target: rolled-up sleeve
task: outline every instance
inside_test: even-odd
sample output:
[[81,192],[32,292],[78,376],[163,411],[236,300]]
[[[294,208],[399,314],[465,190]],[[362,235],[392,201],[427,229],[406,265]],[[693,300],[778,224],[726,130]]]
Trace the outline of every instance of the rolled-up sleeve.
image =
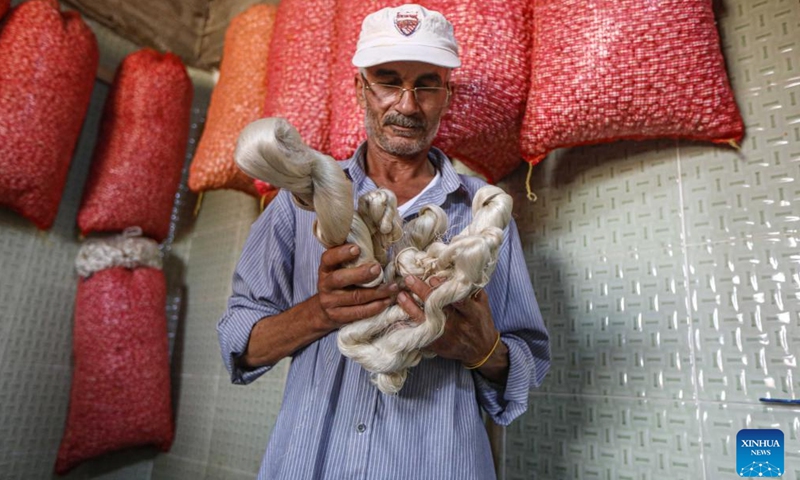
[[479,403],[498,425],[507,425],[527,410],[528,395],[531,388],[540,386],[550,366],[550,355],[549,338],[531,284],[515,222],[512,220],[507,230],[492,279],[486,288],[495,324],[501,335],[501,340],[508,347],[509,369],[506,386],[496,385],[486,379],[476,371],[474,375]]
[[271,365],[249,370],[242,369],[235,360],[246,351],[252,329],[261,319],[275,315],[288,309],[291,305],[293,290],[294,240],[295,230],[294,214],[289,194],[282,191],[253,224],[233,276],[232,292],[226,311],[218,323],[217,329],[222,359],[231,376],[231,382],[246,385],[270,370]]

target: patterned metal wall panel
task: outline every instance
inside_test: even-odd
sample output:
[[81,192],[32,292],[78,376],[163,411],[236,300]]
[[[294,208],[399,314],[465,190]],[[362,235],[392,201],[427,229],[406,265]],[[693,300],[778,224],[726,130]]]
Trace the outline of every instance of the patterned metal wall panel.
[[[22,369],[19,364],[10,364],[3,362],[0,365],[0,478],[20,480],[58,478],[53,473],[56,455],[61,439],[66,418],[71,379],[69,366],[41,365],[32,365]],[[86,478],[84,471],[75,471],[63,478],[68,479],[81,479]]]
[[699,395],[702,400],[745,402],[755,402],[761,397],[794,398],[800,396],[800,378],[797,374],[797,357],[800,352],[800,254],[797,237],[777,237],[758,241],[736,241],[689,248],[689,255],[693,290],[692,305],[696,331],[697,368],[699,373]]
[[209,466],[206,472],[205,480],[253,480],[255,474],[247,472],[243,472],[239,470],[233,470],[222,467],[214,466]]
[[697,405],[687,402],[592,396],[572,396],[531,394],[528,415],[510,426],[508,433],[506,472],[508,480],[556,480],[577,478],[611,480],[665,480],[702,478],[703,463],[700,455],[700,425]]
[[654,250],[593,257],[551,258],[529,264],[540,307],[551,335],[552,367],[542,390],[546,392],[684,399],[693,398],[690,324],[685,302],[687,295],[683,280],[683,256],[681,251]]
[[229,295],[231,278],[236,259],[237,231],[228,229],[196,232],[191,241],[190,259],[187,268],[187,291],[185,323],[182,330],[183,340],[181,374],[212,375],[221,375],[224,371],[219,352],[216,330],[216,324],[225,309],[227,296]]
[[141,449],[132,449],[111,453],[103,457],[101,461],[95,461],[87,463],[84,467],[87,479],[98,480],[140,480],[150,478],[153,467],[153,459],[159,454],[152,449],[145,448]]
[[283,364],[247,387],[231,384],[227,376],[220,377],[219,393],[214,420],[209,463],[209,467],[219,467],[236,472],[248,473],[252,476],[257,472],[267,445],[270,433],[275,423],[280,408],[285,378]]
[[800,194],[800,83],[800,32],[800,8],[795,0],[739,1],[722,2],[727,6],[720,18],[720,27],[732,84],[746,123],[747,134],[740,152],[717,150],[712,151],[702,146],[682,146],[680,153],[687,212],[687,238],[689,243],[798,232],[798,198]]
[[[174,376],[173,384],[176,431],[174,442],[169,452],[169,456],[174,456],[204,464],[208,459],[211,442],[212,429],[217,397],[217,386],[219,379],[219,375],[192,375],[183,374]],[[162,468],[156,465],[156,470]]]
[[221,361],[216,334],[216,323],[224,312],[230,291],[233,271],[250,228],[258,213],[256,200],[238,192],[206,192],[199,215],[191,227],[191,233],[181,243],[187,243],[185,273],[186,287],[185,302],[186,308],[181,321],[173,364],[177,377],[175,386],[180,396],[175,406],[178,412],[176,439],[169,454],[155,459],[152,478],[252,478],[258,467],[280,406],[287,365],[282,363],[265,377],[246,387],[232,385]]
[[204,478],[206,467],[205,463],[195,461],[169,454],[159,455],[154,461],[154,466],[151,478],[153,480],[177,480],[200,479]]
[[563,150],[557,152],[535,167],[531,187],[539,199],[533,203],[525,199],[523,167],[500,185],[514,196],[516,217],[520,231],[526,238],[525,247],[529,256],[592,256],[679,245],[681,240],[681,221],[679,213],[680,193],[676,187],[678,174],[674,141],[641,143],[619,143]]

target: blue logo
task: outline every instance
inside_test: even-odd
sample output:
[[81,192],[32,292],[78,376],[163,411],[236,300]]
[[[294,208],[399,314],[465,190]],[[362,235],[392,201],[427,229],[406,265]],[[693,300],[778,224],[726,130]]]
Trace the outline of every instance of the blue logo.
[[773,429],[743,429],[738,432],[736,440],[737,445],[736,454],[736,469],[740,477],[781,477],[784,472],[784,435],[781,430]]

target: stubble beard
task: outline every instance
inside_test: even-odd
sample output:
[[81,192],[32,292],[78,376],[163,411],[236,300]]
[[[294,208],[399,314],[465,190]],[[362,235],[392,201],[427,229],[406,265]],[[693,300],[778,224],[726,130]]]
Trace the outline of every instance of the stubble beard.
[[435,125],[427,126],[424,121],[405,116],[399,113],[395,113],[387,116],[388,124],[390,124],[394,121],[406,123],[407,122],[409,126],[418,125],[423,129],[428,127],[426,132],[424,136],[415,138],[408,137],[396,138],[390,138],[382,127],[381,122],[374,110],[368,106],[365,109],[365,126],[368,139],[374,140],[381,149],[394,156],[405,158],[413,157],[421,153],[430,147],[438,131],[440,124],[440,116],[436,121]]

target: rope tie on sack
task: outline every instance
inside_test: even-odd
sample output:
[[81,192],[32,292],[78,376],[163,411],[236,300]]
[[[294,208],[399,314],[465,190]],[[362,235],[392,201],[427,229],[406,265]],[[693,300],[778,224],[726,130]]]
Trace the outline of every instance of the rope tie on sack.
[[81,277],[86,278],[99,271],[114,267],[122,267],[131,269],[139,267],[149,267],[161,269],[162,265],[161,253],[157,242],[149,238],[142,236],[142,229],[138,227],[127,227],[122,234],[103,238],[93,238],[86,241],[79,250],[75,263],[77,272]]
[[[511,216],[512,198],[498,187],[486,186],[477,191],[472,204],[473,221],[447,244],[440,241],[448,227],[447,216],[441,208],[432,204],[422,208],[418,216],[403,227],[397,211],[396,197],[390,190],[379,189],[360,196],[356,210],[352,198],[352,186],[335,160],[312,149],[304,144],[298,132],[283,118],[265,118],[249,124],[241,133],[235,154],[236,163],[248,175],[292,192],[294,201],[300,208],[317,213],[313,226],[314,234],[326,248],[354,242],[361,248],[361,256],[348,267],[376,261],[384,268],[383,275],[364,287],[393,282],[403,285],[404,276],[414,275],[427,282],[435,276],[445,280],[428,297],[424,304],[425,322],[416,325],[399,305],[392,305],[376,316],[346,325],[338,331],[337,342],[341,353],[357,362],[370,372],[372,381],[384,393],[395,394],[401,389],[407,377],[408,369],[418,364],[425,354],[423,349],[443,334],[446,317],[444,307],[472,295],[487,284],[495,268],[498,252]],[[390,251],[396,252],[391,262]]]

